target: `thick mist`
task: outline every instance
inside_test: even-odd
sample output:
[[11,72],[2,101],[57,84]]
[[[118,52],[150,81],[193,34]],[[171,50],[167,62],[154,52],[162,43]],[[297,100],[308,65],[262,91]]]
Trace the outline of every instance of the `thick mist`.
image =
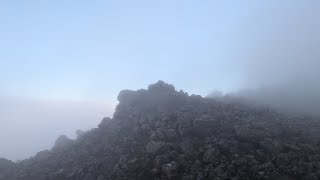
[[248,61],[244,61],[248,73],[247,80],[248,86],[239,91],[235,91],[234,95],[246,98],[253,102],[264,104],[292,111],[314,115],[320,115],[320,70],[320,53],[319,49],[320,45],[320,24],[318,20],[320,18],[320,14],[317,9],[318,2],[312,1],[312,3],[299,2],[299,6],[294,7],[290,6],[290,2],[285,6],[271,6],[266,3],[267,9],[272,10],[272,16],[270,11],[264,10],[257,12],[255,19],[256,24],[251,24],[250,28],[254,31],[250,38],[246,37],[252,44],[246,53]]
[[87,130],[90,128],[96,127],[103,117],[112,115],[113,111],[113,106],[106,103],[87,101],[80,102],[55,100],[34,100],[10,97],[12,98],[6,98],[2,97],[0,100],[0,117],[1,121],[0,142],[1,147],[0,152],[0,157],[4,157],[13,160],[22,160],[32,156],[41,150],[44,150],[52,147],[58,136],[65,134],[71,138],[75,138],[77,129]]
[[320,49],[320,1],[283,0],[257,1],[163,1],[159,2],[141,1],[128,2],[111,1],[82,2],[72,0],[68,1],[26,1],[22,2],[0,1],[0,8],[0,78],[0,157],[16,160],[27,158],[44,149],[50,149],[58,135],[65,134],[73,139],[76,129],[85,130],[96,127],[104,116],[111,116],[117,103],[116,97],[121,89],[141,89],[159,80],[172,84],[178,89],[182,89],[190,94],[198,94],[205,96],[213,90],[218,90],[214,95],[230,94],[248,99],[252,102],[309,114],[319,114],[320,110]]

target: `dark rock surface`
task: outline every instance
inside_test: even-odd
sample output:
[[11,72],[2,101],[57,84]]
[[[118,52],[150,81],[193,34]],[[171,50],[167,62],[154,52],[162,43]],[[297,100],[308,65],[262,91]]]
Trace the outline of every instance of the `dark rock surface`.
[[0,179],[4,179],[12,173],[13,168],[14,170],[15,163],[13,163],[13,162],[6,159],[0,158]]
[[307,117],[292,116],[265,108],[261,108],[234,103],[224,103],[194,95],[189,96],[183,91],[176,91],[172,85],[160,81],[157,83],[149,86],[147,90],[132,91],[128,90],[121,91],[118,97],[119,103],[116,108],[113,118],[104,118],[97,128],[81,134],[76,140],[71,140],[64,136],[59,137],[54,147],[50,150],[39,152],[36,156],[15,164],[0,159],[0,180],[131,180],[219,180],[272,179],[285,180],[308,179],[313,180],[320,179],[320,125],[319,120]]

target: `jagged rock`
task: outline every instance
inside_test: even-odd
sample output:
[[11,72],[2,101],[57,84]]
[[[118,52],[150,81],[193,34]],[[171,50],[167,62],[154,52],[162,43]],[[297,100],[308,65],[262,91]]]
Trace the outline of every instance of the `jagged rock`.
[[102,129],[107,127],[108,125],[112,120],[111,118],[107,117],[105,117],[98,126],[98,127]]
[[226,103],[212,99],[206,99],[196,95],[189,96],[183,91],[177,92],[172,85],[160,81],[149,86],[147,90],[125,90],[120,92],[118,97],[119,103],[112,118],[104,118],[97,127],[84,133],[79,131],[77,140],[71,140],[65,136],[60,136],[52,149],[40,152],[35,156],[17,163],[0,159],[0,180],[102,180],[106,179],[115,180],[168,180],[172,179],[193,180],[203,180],[212,179],[219,180],[262,179],[320,179],[320,148],[319,144],[320,130],[320,122],[311,118],[292,116],[269,109],[230,102]]
[[60,135],[62,136],[59,136],[55,142],[55,143],[52,149],[54,151],[62,150],[67,148],[72,145],[73,141],[70,139],[65,135]]
[[121,103],[125,104],[130,105],[134,103],[140,99],[141,98],[140,94],[136,91],[130,90],[122,90],[121,92],[120,90],[119,96],[118,94],[117,100]]
[[38,152],[34,158],[38,161],[43,161],[48,160],[51,156],[52,155],[51,151],[47,150],[42,151]]
[[85,131],[77,129],[75,133],[76,133],[77,139],[81,138],[85,133]]
[[175,91],[175,87],[173,86],[174,85],[168,84],[160,80],[157,83],[149,85],[148,87],[148,91],[152,92],[161,93],[174,93]]

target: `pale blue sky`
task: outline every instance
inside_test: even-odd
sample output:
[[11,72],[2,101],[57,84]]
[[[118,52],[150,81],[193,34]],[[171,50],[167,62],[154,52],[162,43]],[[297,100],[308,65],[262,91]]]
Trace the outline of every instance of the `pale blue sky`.
[[[307,4],[300,1],[183,1],[102,1],[57,0],[53,1],[41,0],[31,1],[0,1],[0,12],[0,83],[2,87],[0,91],[1,95],[26,96],[31,97],[79,99],[86,98],[105,99],[112,100],[120,89],[127,88],[139,89],[160,78],[188,91],[204,95],[216,88],[228,92],[248,86],[251,71],[248,65],[249,61],[259,61],[255,54],[257,51],[265,48],[266,54],[272,41],[280,36],[287,35],[287,39],[296,38],[297,34],[306,33],[311,30],[317,31],[320,26],[313,24],[319,21],[319,13],[316,12],[320,4],[316,1],[311,1]],[[307,31],[302,29],[307,24]]]
[[[190,1],[186,0],[136,1],[129,1],[118,0],[114,1],[48,0],[1,0],[0,5],[0,104],[3,108],[0,115],[1,128],[7,131],[0,130],[0,144],[7,144],[6,149],[1,147],[0,155],[13,159],[24,158],[45,147],[49,146],[60,133],[70,135],[78,128],[93,128],[104,116],[112,114],[118,92],[123,89],[135,89],[144,88],[160,79],[173,84],[179,89],[183,89],[191,93],[205,95],[216,89],[226,92],[235,91],[239,89],[284,81],[298,74],[307,74],[304,72],[318,72],[319,63],[320,1],[277,0],[263,1]],[[15,140],[19,141],[24,136],[24,143],[33,143],[38,144],[18,153],[17,143],[11,144],[1,137],[8,136],[14,137],[15,133],[20,133]],[[39,124],[31,131],[20,129],[28,124]],[[43,137],[43,130],[49,135]]]
[[2,94],[37,97],[90,98],[105,98],[116,93],[123,88],[140,88],[159,79],[162,79],[175,84],[179,87],[197,93],[205,94],[217,87],[223,90],[228,91],[238,88],[242,83],[244,75],[240,68],[241,64],[235,55],[239,49],[238,31],[249,14],[246,7],[240,3],[222,2],[168,1],[82,1],[9,1],[0,3],[1,9],[0,52]]

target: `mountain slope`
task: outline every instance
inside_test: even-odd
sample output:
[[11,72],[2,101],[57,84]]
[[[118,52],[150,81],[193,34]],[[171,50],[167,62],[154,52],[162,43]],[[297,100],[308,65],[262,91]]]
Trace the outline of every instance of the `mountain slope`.
[[160,81],[155,84],[150,85],[147,90],[142,89],[137,91],[125,90],[121,91],[118,97],[119,103],[116,108],[113,118],[104,118],[98,127],[83,134],[75,140],[70,140],[65,135],[58,138],[54,147],[50,150],[39,152],[36,156],[6,168],[6,170],[0,170],[0,180],[95,180],[114,179],[121,180],[180,179],[185,180],[234,179],[320,179],[320,124],[318,120],[304,117],[290,116],[265,108],[260,108],[233,103],[228,104],[194,95],[188,96],[188,94],[182,91],[177,92],[173,86]]

